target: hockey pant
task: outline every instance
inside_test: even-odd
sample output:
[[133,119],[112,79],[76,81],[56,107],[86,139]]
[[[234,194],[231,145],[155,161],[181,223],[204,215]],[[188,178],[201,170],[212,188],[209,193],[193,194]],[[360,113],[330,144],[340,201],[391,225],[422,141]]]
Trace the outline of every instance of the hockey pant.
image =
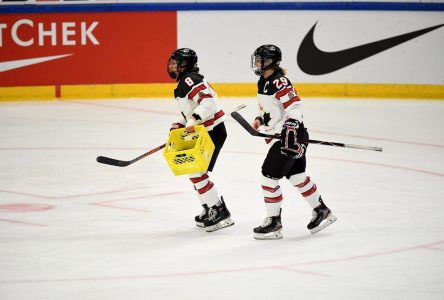
[[261,182],[263,194],[268,216],[270,217],[279,215],[283,198],[281,189],[278,181],[285,176],[293,186],[295,186],[311,207],[315,208],[320,204],[319,199],[319,193],[315,183],[305,174],[306,163],[306,159],[305,155],[300,158],[296,159],[287,156],[281,153],[280,149],[281,145],[279,140],[272,145],[262,166],[262,177]]

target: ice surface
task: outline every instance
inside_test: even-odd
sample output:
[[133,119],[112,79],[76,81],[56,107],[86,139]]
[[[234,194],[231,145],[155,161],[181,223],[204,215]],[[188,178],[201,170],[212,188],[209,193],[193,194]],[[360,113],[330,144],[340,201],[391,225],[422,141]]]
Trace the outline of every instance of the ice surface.
[[[174,100],[94,100],[0,103],[0,300],[179,299],[444,299],[444,142],[443,129],[444,101],[308,99],[304,101],[304,118],[313,139],[383,147],[384,153],[316,145],[309,146],[307,173],[317,185],[326,203],[338,218],[337,222],[314,236],[305,227],[311,217],[311,208],[287,181],[281,181],[284,197],[282,218],[284,239],[275,241],[254,241],[252,229],[262,223],[265,213],[260,184],[260,168],[268,147],[262,139],[250,136],[230,118],[226,123],[229,136],[211,178],[224,198],[235,222],[234,226],[210,234],[195,226],[193,217],[202,210],[188,178],[173,176],[160,151],[123,169],[96,163],[95,158],[100,155],[126,160],[134,158],[166,141],[170,124],[179,119]],[[256,99],[219,99],[225,112],[243,103],[248,105],[241,113],[249,120],[255,117]]]

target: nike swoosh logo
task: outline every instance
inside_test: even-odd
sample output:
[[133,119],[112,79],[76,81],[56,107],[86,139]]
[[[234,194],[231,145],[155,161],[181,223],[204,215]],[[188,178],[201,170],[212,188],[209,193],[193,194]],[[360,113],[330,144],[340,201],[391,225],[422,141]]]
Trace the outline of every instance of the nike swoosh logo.
[[73,55],[74,54],[63,54],[65,55],[48,56],[35,58],[27,59],[16,60],[0,62],[0,72],[3,72],[11,70],[28,66],[53,60],[59,59],[65,57]]
[[335,52],[325,52],[321,50],[315,45],[313,37],[315,28],[317,24],[317,21],[304,38],[299,48],[297,56],[297,62],[301,70],[306,73],[312,75],[321,75],[333,72],[391,48],[412,39],[444,26],[444,24],[434,26],[389,38],[339,51]]

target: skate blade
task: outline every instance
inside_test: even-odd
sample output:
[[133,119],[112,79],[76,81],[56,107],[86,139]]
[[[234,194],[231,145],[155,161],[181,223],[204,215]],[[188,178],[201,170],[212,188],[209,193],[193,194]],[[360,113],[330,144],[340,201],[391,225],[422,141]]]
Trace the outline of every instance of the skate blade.
[[281,231],[275,231],[277,232],[272,232],[264,234],[258,233],[254,233],[254,238],[260,240],[267,240],[282,239],[283,237]]
[[230,226],[234,225],[234,221],[230,218],[226,218],[228,219],[223,220],[216,224],[211,226],[205,227],[205,229],[207,232],[211,232],[219,230]]
[[205,227],[203,222],[196,222],[196,226],[202,228],[204,228]]
[[319,226],[309,230],[312,234],[314,234],[320,231],[333,223],[337,220],[337,217],[331,214],[329,214],[325,220],[324,221],[324,222],[319,225]]

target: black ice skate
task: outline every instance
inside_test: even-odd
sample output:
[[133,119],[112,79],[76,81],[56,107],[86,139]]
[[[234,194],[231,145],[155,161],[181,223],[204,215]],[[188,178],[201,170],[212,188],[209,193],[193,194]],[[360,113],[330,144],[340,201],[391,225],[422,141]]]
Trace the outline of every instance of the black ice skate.
[[281,210],[278,216],[268,217],[266,218],[261,226],[254,228],[254,238],[257,239],[261,240],[274,239],[282,239],[283,237],[282,233],[281,232],[282,228],[281,219]]
[[231,215],[226,206],[223,200],[223,197],[221,197],[221,204],[213,206],[209,208],[208,217],[204,221],[204,226],[206,231],[209,232],[215,231],[227,227],[232,226],[235,222],[231,219]]
[[330,209],[324,204],[321,197],[320,196],[319,200],[321,204],[313,210],[312,215],[313,216],[310,222],[307,226],[311,233],[313,234],[318,232],[330,225],[337,220],[337,217],[332,214]]
[[207,204],[203,204],[203,209],[201,213],[195,217],[196,226],[201,227],[205,227],[204,225],[204,221],[207,217],[208,219],[209,209],[209,208]]

